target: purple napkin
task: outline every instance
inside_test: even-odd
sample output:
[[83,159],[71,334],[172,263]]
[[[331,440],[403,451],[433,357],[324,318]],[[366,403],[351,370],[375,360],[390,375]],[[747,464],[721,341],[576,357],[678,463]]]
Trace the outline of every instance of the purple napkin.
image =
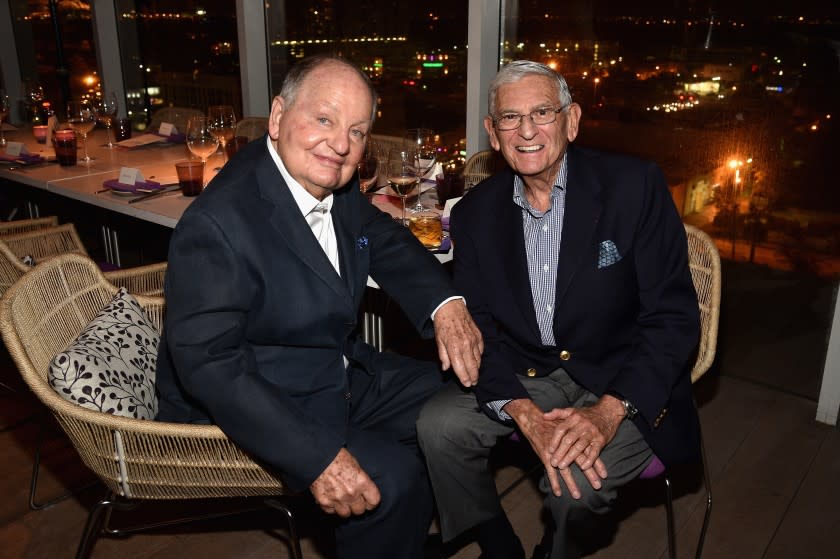
[[41,155],[28,153],[15,156],[4,153],[0,153],[0,160],[4,161],[15,162],[22,165],[26,165],[38,163],[43,161],[44,159]]
[[158,133],[153,134],[166,139],[167,142],[172,143],[186,143],[186,135],[181,133],[175,133],[168,136],[162,135]]
[[451,242],[449,236],[443,238],[440,247],[437,249],[431,251],[434,253],[444,253],[448,252],[451,248]]
[[447,231],[449,230],[449,226],[450,216],[442,216],[441,218],[441,222],[443,230]]
[[139,182],[132,185],[121,183],[116,179],[111,179],[103,182],[104,187],[118,193],[140,194],[161,189],[161,184],[155,181],[148,180],[144,182]]

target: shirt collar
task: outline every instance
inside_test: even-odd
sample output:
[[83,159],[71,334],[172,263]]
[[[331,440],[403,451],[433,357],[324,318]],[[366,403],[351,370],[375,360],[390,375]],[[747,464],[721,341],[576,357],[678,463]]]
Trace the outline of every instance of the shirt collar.
[[275,148],[270,137],[268,135],[266,139],[269,152],[271,156],[289,189],[299,209],[304,217],[306,216],[319,205],[325,205],[328,212],[331,210],[334,198],[332,193],[328,194],[323,200],[319,200],[313,196],[297,181],[290,175]]
[[[524,193],[524,182],[518,174],[514,174],[514,180],[513,201],[522,208],[534,215],[543,215],[547,212],[538,212],[531,207]],[[552,203],[552,208],[556,198],[566,189],[567,183],[567,159],[568,152],[564,153],[560,168],[555,179],[551,195]]]

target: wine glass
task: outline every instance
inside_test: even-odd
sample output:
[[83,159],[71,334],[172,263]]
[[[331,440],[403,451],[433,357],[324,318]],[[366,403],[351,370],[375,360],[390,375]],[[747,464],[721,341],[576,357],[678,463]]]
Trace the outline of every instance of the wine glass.
[[235,133],[236,123],[236,119],[233,107],[228,105],[217,105],[208,107],[208,116],[211,128],[211,133],[218,139],[222,149],[223,157],[223,162],[227,163],[227,156],[226,147],[228,142],[232,141]]
[[68,123],[75,133],[82,136],[84,157],[80,160],[86,164],[90,164],[92,160],[88,153],[86,144],[87,134],[92,131],[96,124],[96,114],[90,101],[86,99],[72,100],[67,106]]
[[4,90],[0,90],[0,146],[6,146],[7,143],[3,129],[3,123],[9,113],[10,109],[10,104],[9,99]]
[[106,148],[110,149],[115,145],[112,139],[111,129],[118,110],[116,95],[112,93],[97,100],[94,104],[94,108],[96,115],[97,121],[106,128],[107,140]]
[[378,144],[369,138],[365,146],[365,150],[361,159],[357,165],[361,192],[365,194],[373,187],[375,186],[379,175],[380,159],[381,156]]
[[186,132],[186,141],[188,148],[192,154],[199,157],[206,167],[207,158],[218,150],[220,142],[217,136],[213,133],[210,118],[202,116],[197,116],[189,119]]
[[389,152],[386,161],[386,176],[389,183],[393,190],[400,196],[402,203],[402,214],[401,223],[406,227],[406,199],[409,193],[419,184],[420,178],[417,165],[417,152],[412,145],[400,148],[392,148]]
[[[416,128],[408,130],[405,136],[406,140],[414,146],[417,152],[417,161],[418,173],[421,180],[426,176],[436,163],[437,155],[437,148],[434,131],[426,128]],[[412,212],[424,212],[429,211],[429,208],[423,206],[418,195],[416,203],[410,210]]]

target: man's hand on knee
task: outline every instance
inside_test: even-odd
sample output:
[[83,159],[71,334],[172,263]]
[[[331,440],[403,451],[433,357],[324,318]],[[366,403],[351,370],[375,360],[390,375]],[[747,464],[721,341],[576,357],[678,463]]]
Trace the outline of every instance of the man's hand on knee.
[[362,468],[346,448],[342,448],[330,464],[310,486],[311,493],[320,507],[329,514],[336,514],[344,518],[354,515],[360,515],[378,506],[381,497],[377,486]]

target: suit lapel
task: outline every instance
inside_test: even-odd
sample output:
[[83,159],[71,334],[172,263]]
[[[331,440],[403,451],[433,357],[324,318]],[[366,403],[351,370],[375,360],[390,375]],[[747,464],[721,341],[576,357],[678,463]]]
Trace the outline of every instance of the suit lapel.
[[499,225],[495,230],[501,234],[497,237],[496,245],[503,255],[502,261],[511,263],[506,267],[507,277],[510,287],[509,291],[512,295],[519,310],[532,335],[540,341],[541,337],[535,313],[530,281],[528,273],[528,264],[525,248],[522,209],[513,202],[513,177],[511,173],[510,188],[506,189],[499,189],[505,191],[504,198],[498,202],[497,207],[502,208]]
[[556,295],[555,308],[561,308],[561,302],[570,284],[582,261],[583,257],[592,246],[592,238],[601,215],[602,205],[599,198],[600,186],[594,171],[588,164],[588,160],[569,146],[568,175],[564,217],[556,287]]
[[[322,281],[338,295],[352,305],[352,301],[346,284],[336,272],[320,245],[312,233],[274,162],[267,152],[256,170],[256,176],[263,199],[273,207],[270,220],[280,239],[286,244],[290,251]],[[345,265],[342,254],[346,254],[347,250],[342,244],[342,238],[346,239],[346,235],[339,234],[336,226],[342,270]]]
[[357,268],[356,247],[356,237],[352,221],[353,217],[352,213],[347,210],[345,202],[347,201],[345,196],[337,195],[332,212],[338,247],[341,275],[351,297],[355,297]]

